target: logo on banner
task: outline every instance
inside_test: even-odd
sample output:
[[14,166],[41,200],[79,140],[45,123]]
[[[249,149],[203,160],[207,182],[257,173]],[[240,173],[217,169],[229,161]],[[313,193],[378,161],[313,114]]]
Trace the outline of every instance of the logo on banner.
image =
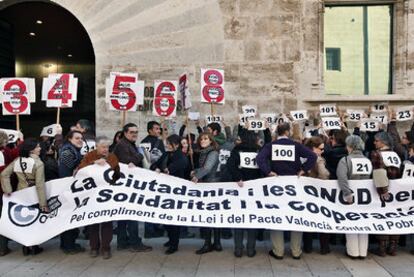
[[57,196],[55,196],[48,199],[48,206],[50,210],[49,214],[44,213],[43,214],[39,208],[39,204],[36,204],[28,206],[12,202],[9,202],[9,206],[8,213],[10,221],[15,225],[20,227],[24,227],[29,226],[36,222],[39,218],[39,223],[44,223],[50,218],[55,218],[58,214],[58,210],[62,205]]

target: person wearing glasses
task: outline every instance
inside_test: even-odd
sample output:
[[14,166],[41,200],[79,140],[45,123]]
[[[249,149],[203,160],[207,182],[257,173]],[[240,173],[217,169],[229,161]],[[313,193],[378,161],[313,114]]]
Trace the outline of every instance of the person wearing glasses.
[[[316,165],[311,169],[308,175],[310,177],[325,180],[329,179],[330,174],[326,166],[326,162],[322,155],[324,151],[325,145],[321,137],[317,136],[313,136],[305,141],[305,146],[307,147],[314,153],[317,155]],[[330,251],[329,240],[330,236],[329,233],[319,233],[320,251],[322,255],[328,254]],[[313,237],[314,233],[307,232],[303,234],[304,248],[304,253],[312,253]]]
[[[138,128],[136,124],[132,123],[127,123],[123,128],[123,136],[116,145],[113,152],[117,157],[120,163],[127,164],[130,168],[143,166],[143,155],[139,153],[136,144],[138,136]],[[118,250],[130,249],[131,252],[147,252],[152,250],[152,247],[144,245],[141,238],[138,234],[138,222],[130,220],[123,220],[118,222],[117,247]]]

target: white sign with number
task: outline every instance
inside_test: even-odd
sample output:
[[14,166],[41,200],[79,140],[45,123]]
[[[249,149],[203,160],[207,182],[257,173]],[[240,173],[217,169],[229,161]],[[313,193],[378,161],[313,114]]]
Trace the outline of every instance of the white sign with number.
[[413,119],[413,109],[414,107],[400,107],[396,112],[396,120],[399,121],[408,121]]
[[93,140],[85,140],[87,141],[83,141],[83,145],[80,151],[81,155],[83,156],[87,154],[87,153],[92,151],[96,149],[96,142]]
[[387,112],[387,103],[376,103],[371,106],[371,112],[376,113],[382,113]]
[[3,115],[9,115],[24,114],[26,115],[31,113],[31,103],[35,102],[36,99],[35,94],[35,78],[2,78],[0,81],[0,102],[3,107]]
[[222,117],[220,116],[214,115],[216,116],[211,115],[207,115],[206,117],[205,115],[206,124],[215,123],[213,122],[220,123],[222,121]]
[[263,120],[251,119],[253,120],[249,120],[249,130],[254,131],[264,130],[266,129],[265,125],[265,121]]
[[276,123],[276,121],[277,117],[275,113],[262,113],[264,114],[260,114],[260,118],[261,118],[265,120],[270,124]]
[[284,114],[279,114],[276,118],[275,122],[277,125],[285,123],[290,123],[290,121],[288,117]]
[[277,144],[273,144],[272,147],[272,161],[295,161],[295,145],[287,145]]
[[386,167],[395,167],[399,168],[401,166],[401,162],[400,158],[396,152],[392,151],[380,151],[381,154],[383,162]]
[[242,105],[242,110],[243,114],[247,115],[245,116],[250,116],[255,117],[257,112],[257,107],[252,105],[244,105],[243,107]]
[[253,152],[240,152],[240,167],[242,168],[257,169],[258,167],[256,159],[257,155],[257,153]]
[[14,172],[25,173],[33,173],[33,169],[35,164],[35,160],[33,158],[29,157],[30,158],[20,158],[15,161],[14,166]]
[[242,126],[246,126],[246,125],[249,120],[249,119],[254,118],[254,116],[242,114],[239,114],[239,125]]
[[48,137],[55,137],[57,132],[57,124],[53,124],[48,126],[47,126],[43,128],[41,133],[40,136],[41,137],[45,136]]
[[349,109],[345,112],[348,114],[348,121],[355,122],[357,122],[363,119],[364,113],[364,111],[360,110],[353,110]]
[[388,115],[385,113],[372,113],[371,115],[370,113],[370,118],[377,120],[383,124],[388,124]]
[[141,143],[140,142],[139,147],[144,149],[145,151],[150,152],[152,148],[151,143]]
[[125,111],[136,111],[139,105],[143,105],[144,101],[144,90],[145,86],[144,81],[138,81],[138,73],[128,73],[110,72],[110,78],[106,80],[106,101],[109,105],[110,110]]
[[372,164],[370,160],[366,158],[353,158],[351,159],[352,167],[352,175],[370,175],[372,172],[372,168],[373,170]]
[[294,121],[308,120],[306,119],[308,119],[307,111],[305,110],[299,110],[295,111],[290,111],[290,115],[291,115]]
[[0,129],[0,131],[5,132],[7,135],[9,139],[8,138],[8,143],[14,143],[18,140],[19,136],[19,132],[15,130],[7,129]]
[[363,119],[361,122],[360,129],[361,131],[366,132],[371,132],[378,131],[379,129],[380,123],[378,120],[370,119]]
[[42,93],[42,100],[46,102],[47,107],[73,107],[73,101],[77,101],[77,94],[78,80],[73,74],[65,73],[63,74],[49,74],[48,78],[43,78]]
[[341,129],[341,121],[339,117],[324,117],[321,119],[323,127],[326,130],[332,130],[336,129],[337,130]]
[[321,104],[319,107],[320,112],[320,116],[322,117],[327,116],[333,116],[337,115],[336,106],[335,104]]
[[231,154],[231,151],[222,149],[220,149],[219,156],[219,166],[217,168],[217,172],[221,172],[220,171],[222,165],[226,165],[229,158]]
[[404,166],[404,170],[402,178],[414,178],[414,164],[406,163]]

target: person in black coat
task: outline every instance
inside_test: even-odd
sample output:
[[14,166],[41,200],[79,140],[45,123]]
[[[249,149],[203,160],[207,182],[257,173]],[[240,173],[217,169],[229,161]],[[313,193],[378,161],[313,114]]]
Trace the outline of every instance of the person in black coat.
[[[237,182],[239,187],[243,187],[243,181],[254,180],[262,177],[261,171],[257,165],[256,160],[257,153],[259,152],[260,148],[257,135],[252,131],[240,132],[240,137],[241,143],[235,146],[227,162],[227,169],[230,174],[231,181]],[[243,254],[243,240],[244,232],[247,231],[247,257],[254,257],[256,253],[255,247],[256,243],[256,229],[234,229],[234,240],[235,246],[234,255],[240,258]]]
[[[191,170],[189,160],[182,151],[181,139],[180,136],[174,134],[167,137],[167,152],[164,153],[158,161],[151,166],[151,169],[160,172],[184,179],[189,179],[190,174]],[[169,241],[163,245],[169,248],[165,252],[166,255],[172,254],[178,250],[179,239],[180,233],[180,226],[170,225],[165,225],[165,229],[167,230]]]

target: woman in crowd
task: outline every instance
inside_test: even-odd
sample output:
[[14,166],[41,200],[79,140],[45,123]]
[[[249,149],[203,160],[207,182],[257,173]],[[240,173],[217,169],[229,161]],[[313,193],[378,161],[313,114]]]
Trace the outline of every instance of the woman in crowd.
[[[326,162],[322,155],[324,151],[325,144],[322,138],[318,136],[313,136],[306,141],[305,145],[317,155],[316,165],[313,167],[308,175],[310,177],[324,180],[328,180],[330,174],[326,167]],[[322,255],[328,254],[330,252],[329,241],[330,236],[329,233],[319,233],[320,251]],[[312,252],[313,238],[313,233],[307,232],[303,234],[304,252],[308,253]]]
[[[231,153],[231,154],[227,163],[227,169],[231,176],[230,177],[232,181],[237,182],[238,187],[243,187],[243,182],[246,181],[258,179],[262,177],[261,172],[256,163],[256,156],[260,149],[257,135],[252,131],[240,132],[241,143],[235,146]],[[243,253],[243,242],[244,232],[247,232],[247,257],[254,257],[256,254],[255,246],[256,244],[256,229],[242,229],[238,228],[234,230],[234,242],[235,246],[234,253],[235,257],[242,257]]]
[[[44,213],[48,213],[49,209],[47,204],[47,200],[45,186],[44,165],[39,156],[41,149],[37,140],[33,139],[26,139],[21,146],[20,144],[19,153],[19,157],[17,158],[5,168],[1,174],[1,183],[4,194],[9,195],[12,193],[11,176],[14,172],[17,176],[18,180],[17,190],[22,190],[35,185],[39,203],[39,209]],[[30,254],[35,255],[43,251],[43,249],[37,246],[25,247],[24,245],[23,249],[23,253],[25,256]]]
[[[82,156],[80,152],[83,145],[83,136],[81,132],[76,130],[73,130],[68,133],[65,143],[62,146],[60,150],[58,162],[59,177],[61,178],[73,176],[76,169],[82,160]],[[78,229],[76,228],[63,232],[61,235],[61,247],[64,253],[69,254],[75,254],[86,250],[79,245],[75,243],[77,237],[79,233]]]
[[[199,135],[197,142],[197,145],[200,150],[198,164],[200,166],[191,172],[191,180],[196,183],[199,182],[216,182],[216,173],[219,162],[218,144],[215,141],[212,134],[207,132],[204,132]],[[217,251],[222,251],[222,248],[220,238],[221,234],[219,228],[201,228],[201,232],[204,233],[204,238],[205,240],[203,245],[200,249],[196,251],[196,254],[202,254],[210,252],[214,250]],[[214,232],[214,244],[211,243],[212,232]]]
[[[338,165],[337,170],[338,183],[342,193],[343,197],[347,203],[352,204],[354,201],[354,192],[350,186],[349,180],[357,180],[370,179],[372,171],[371,161],[364,156],[363,152],[365,148],[365,144],[359,136],[352,135],[347,137],[345,142],[348,153],[348,156],[341,159]],[[363,259],[367,256],[368,242],[368,234],[346,234],[346,252],[349,257],[353,259],[359,258]]]
[[[184,179],[189,179],[190,171],[191,171],[189,162],[187,157],[183,154],[182,150],[181,139],[178,135],[173,134],[173,135],[168,136],[166,140],[167,144],[166,143],[167,150],[156,163],[152,165],[151,169],[160,172],[173,176]],[[180,233],[180,226],[170,225],[165,225],[168,235],[169,241],[163,245],[169,248],[165,252],[167,255],[175,253],[178,249]]]

